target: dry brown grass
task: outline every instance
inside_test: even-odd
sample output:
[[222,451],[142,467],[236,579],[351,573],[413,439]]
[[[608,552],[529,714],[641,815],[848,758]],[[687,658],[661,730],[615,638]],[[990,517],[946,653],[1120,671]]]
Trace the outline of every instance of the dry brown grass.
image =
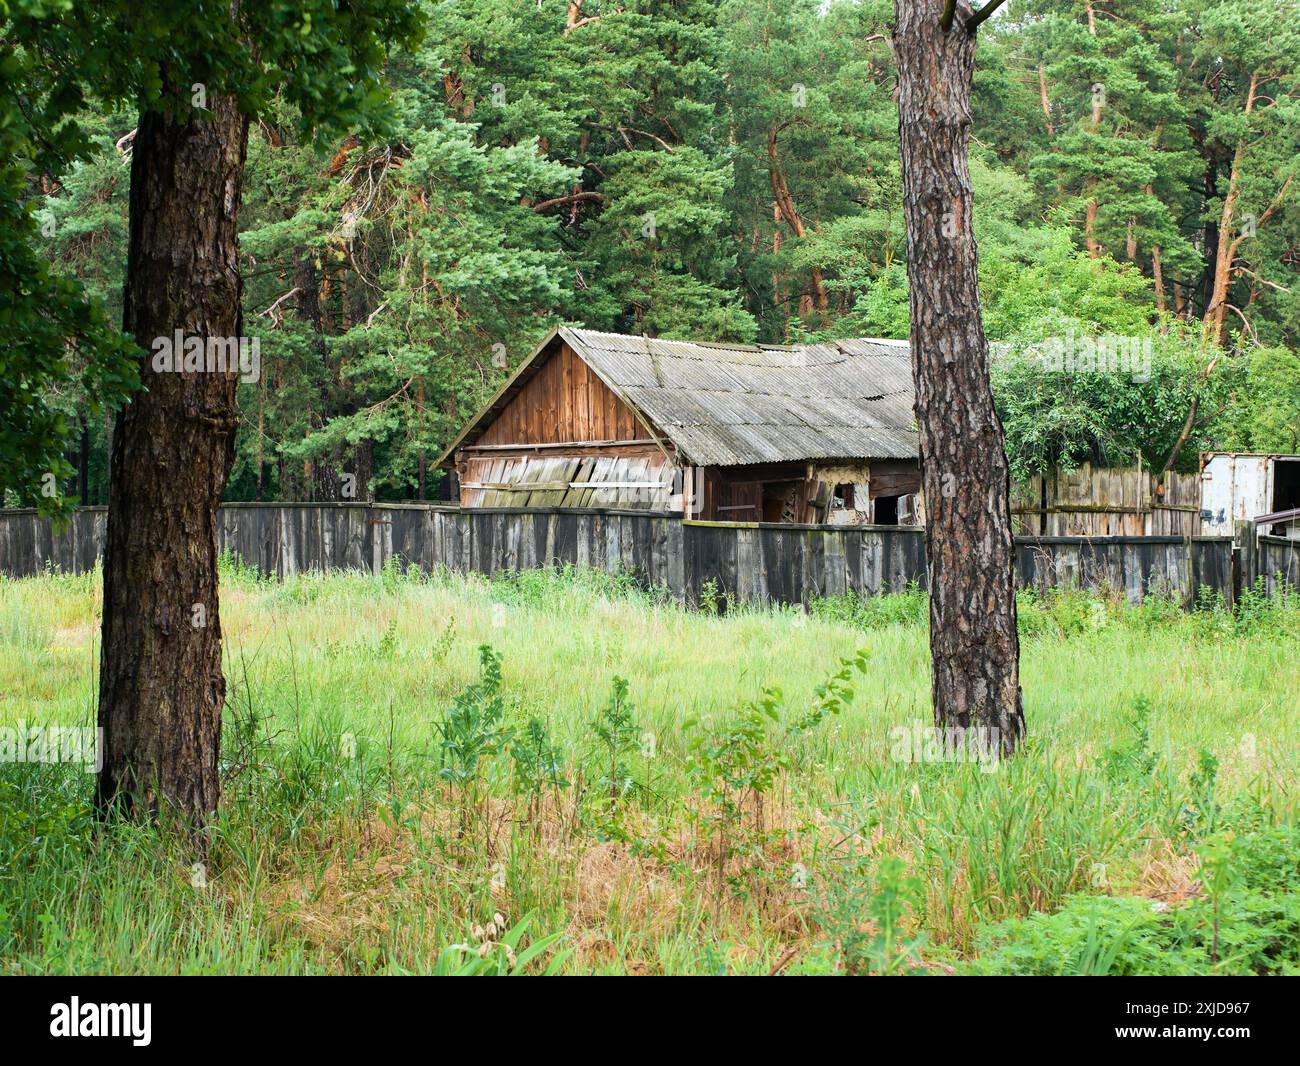
[[1139,873],[1131,889],[1135,894],[1173,906],[1187,901],[1201,894],[1201,886],[1196,877],[1198,862],[1196,856],[1185,850],[1179,850],[1170,841],[1160,840],[1152,843],[1147,853],[1139,862]]
[[325,956],[335,960],[358,942],[376,942],[387,932],[396,884],[410,867],[416,854],[408,829],[396,828],[377,816],[360,826],[340,825],[314,854],[300,854],[297,866],[269,880],[261,897],[272,916],[272,925],[287,925]]
[[811,832],[830,834],[829,826],[780,825],[780,809],[765,812],[770,840],[760,853],[729,854],[726,885],[719,894],[716,839],[703,839],[679,814],[667,828],[645,811],[629,811],[625,825],[632,842],[602,841],[574,831],[575,810],[569,797],[541,804],[534,821],[522,822],[513,803],[495,798],[482,802],[468,838],[458,842],[459,815],[443,794],[410,804],[397,824],[378,812],[363,820],[341,820],[320,832],[310,849],[299,842],[292,863],[274,871],[257,893],[275,931],[309,943],[324,966],[342,968],[359,953],[377,951],[393,934],[398,913],[429,934],[423,950],[431,959],[455,932],[483,919],[473,903],[458,908],[456,902],[480,898],[465,886],[490,886],[490,905],[516,921],[526,908],[505,883],[493,884],[493,872],[513,862],[535,893],[545,885],[544,895],[527,903],[564,916],[566,943],[580,969],[615,967],[639,974],[661,971],[651,945],[676,938],[731,938],[735,965],[758,966],[768,954],[806,945],[816,934],[807,890],[792,882],[791,870],[804,859]]

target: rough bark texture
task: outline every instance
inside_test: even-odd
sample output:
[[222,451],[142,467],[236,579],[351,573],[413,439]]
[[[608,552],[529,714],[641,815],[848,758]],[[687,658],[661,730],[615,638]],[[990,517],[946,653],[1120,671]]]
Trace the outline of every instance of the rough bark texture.
[[[1098,212],[1098,204],[1095,194],[1097,179],[1091,176],[1086,183],[1088,197],[1086,205],[1084,230],[1086,246],[1090,257],[1097,258],[1101,255],[1102,248],[1095,235]],[[1102,97],[1094,90],[1092,97],[1091,130],[1094,135],[1099,134],[1102,112]],[[1085,7],[1089,34],[1095,37],[1096,32],[1094,8],[1089,2]]]
[[[1163,313],[1167,310],[1167,305],[1163,274],[1161,248],[1159,244],[1153,245],[1151,255],[1153,281],[1154,285],[1157,311]],[[1167,333],[1167,326],[1162,323],[1161,330]]]
[[210,97],[210,115],[181,121],[152,111],[141,116],[132,159],[128,264],[124,301],[124,327],[146,351],[140,366],[144,387],[119,415],[113,444],[104,582],[99,717],[104,739],[104,760],[96,794],[102,811],[114,806],[145,816],[177,815],[197,829],[216,809],[219,797],[220,719],[225,696],[218,611],[216,514],[234,455],[237,371],[156,372],[152,365],[152,341],[181,329],[186,336],[238,338],[242,332],[237,247],[237,221],[248,124],[229,97]]
[[923,471],[929,560],[933,707],[937,726],[948,728],[980,727],[993,730],[1004,754],[1012,753],[1024,731],[1018,680],[1018,644],[1013,572],[1014,555],[1004,434],[994,406],[988,371],[988,346],[982,329],[967,152],[970,127],[969,99],[975,51],[975,39],[963,26],[971,9],[960,1],[951,31],[940,29],[944,0],[896,0],[895,48],[899,70],[900,138],[910,286],[911,345]]

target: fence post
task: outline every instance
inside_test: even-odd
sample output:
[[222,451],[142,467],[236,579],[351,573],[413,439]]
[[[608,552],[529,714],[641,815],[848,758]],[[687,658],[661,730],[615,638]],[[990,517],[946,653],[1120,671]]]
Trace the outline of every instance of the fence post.
[[1239,599],[1241,592],[1253,588],[1257,575],[1257,546],[1255,525],[1253,521],[1244,519],[1234,522],[1234,555],[1239,558],[1236,598]]

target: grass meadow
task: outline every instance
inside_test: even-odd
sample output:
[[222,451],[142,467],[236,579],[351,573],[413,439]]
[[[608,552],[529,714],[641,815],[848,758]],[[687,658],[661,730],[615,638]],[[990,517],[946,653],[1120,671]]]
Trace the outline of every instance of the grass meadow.
[[[335,574],[268,582],[226,562],[220,592],[229,698],[223,736],[224,801],[202,866],[175,835],[142,825],[97,825],[91,807],[93,775],[73,765],[0,765],[0,973],[894,973],[1286,973],[1300,970],[1300,833],[1297,816],[1300,602],[1247,599],[1234,613],[1209,603],[1190,615],[1155,598],[1138,608],[1083,594],[1021,599],[1022,680],[1030,743],[1001,767],[920,743],[930,718],[925,595],[822,601],[802,610],[690,611],[605,574],[545,571],[498,581],[449,576]],[[98,646],[99,574],[0,581],[0,726],[93,724]]]

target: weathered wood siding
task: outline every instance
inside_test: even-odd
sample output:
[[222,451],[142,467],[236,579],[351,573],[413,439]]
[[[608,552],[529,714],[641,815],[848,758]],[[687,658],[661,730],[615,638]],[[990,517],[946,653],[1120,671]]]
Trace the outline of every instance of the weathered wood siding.
[[1258,535],[1255,559],[1255,574],[1262,577],[1266,592],[1270,595],[1276,594],[1280,588],[1285,587],[1293,591],[1300,589],[1300,540],[1268,535]]
[[1150,470],[1131,468],[1100,468],[1084,463],[1078,469],[1033,476],[1027,484],[1014,486],[1012,497],[1013,527],[1018,535],[1071,536],[1194,536],[1200,534],[1201,484],[1198,474],[1168,474],[1158,478]]
[[529,376],[505,397],[481,432],[457,449],[455,457],[460,503],[466,507],[547,508],[551,507],[668,510],[676,467],[636,415],[566,343],[558,343],[551,357],[537,363]]
[[371,512],[365,504],[287,505],[263,504],[237,504],[220,507],[218,518],[218,535],[221,550],[236,556],[262,573],[279,577],[310,570],[371,569],[374,562],[370,530]]
[[[372,569],[372,557],[368,507],[363,504],[248,504],[223,505],[218,512],[219,547],[266,574],[282,577],[299,571],[329,569]],[[107,507],[78,509],[70,524],[55,535],[51,523],[30,510],[0,511],[0,573],[16,576],[32,576],[49,566],[64,572],[79,573],[93,569],[103,554],[107,525]]]
[[722,602],[806,603],[815,598],[855,592],[866,596],[903,591],[913,582],[926,585],[926,562],[923,530],[900,526],[844,527],[766,523],[726,523],[686,522],[687,586],[696,597],[712,581]]
[[1153,592],[1191,606],[1202,586],[1221,594],[1228,603],[1234,599],[1231,538],[1189,538],[1170,536],[1100,538],[1073,537],[1017,538],[1017,579],[1022,587],[1065,589],[1095,589],[1122,596],[1130,602],[1139,602]]
[[567,564],[635,575],[644,585],[666,587],[679,599],[686,596],[682,521],[676,515],[639,512],[434,508],[421,505],[374,506],[375,556],[381,566],[394,557],[401,566],[416,565],[428,573],[439,569],[490,575],[503,571],[549,568]]
[[35,510],[0,510],[0,573],[15,577],[31,576],[42,571],[48,566],[63,572],[78,573],[93,569],[103,553],[107,526],[107,507],[80,507],[73,516],[70,523],[56,534],[50,521],[39,517]]
[[483,431],[475,443],[480,446],[620,440],[630,440],[643,435],[632,411],[567,344],[561,344],[558,351],[546,361]]
[[[798,603],[849,592],[870,596],[926,584],[925,529],[915,527],[798,525],[683,521],[678,514],[646,511],[476,508],[423,504],[229,504],[220,508],[219,533],[222,548],[268,575],[282,576],[313,570],[356,569],[377,572],[391,561],[424,569],[485,573],[572,565],[633,574],[644,584],[666,588],[676,597],[695,603],[710,582],[723,603]],[[1190,605],[1203,585],[1231,600],[1233,596],[1233,550],[1230,538],[1096,537],[1017,538],[1017,564],[1020,585],[1042,588],[1101,588],[1137,602],[1154,590]],[[103,548],[106,515],[104,508],[86,508],[58,535],[32,511],[0,511],[0,573],[27,577],[49,567],[73,573],[93,568]],[[1271,593],[1284,583],[1300,584],[1300,542],[1261,535],[1249,572],[1264,575]]]
[[550,453],[511,455],[477,454],[466,456],[459,465],[461,503],[467,507],[554,508],[602,508],[648,510],[681,510],[672,506],[676,468],[656,446],[647,448],[611,450],[612,454],[556,454]]

